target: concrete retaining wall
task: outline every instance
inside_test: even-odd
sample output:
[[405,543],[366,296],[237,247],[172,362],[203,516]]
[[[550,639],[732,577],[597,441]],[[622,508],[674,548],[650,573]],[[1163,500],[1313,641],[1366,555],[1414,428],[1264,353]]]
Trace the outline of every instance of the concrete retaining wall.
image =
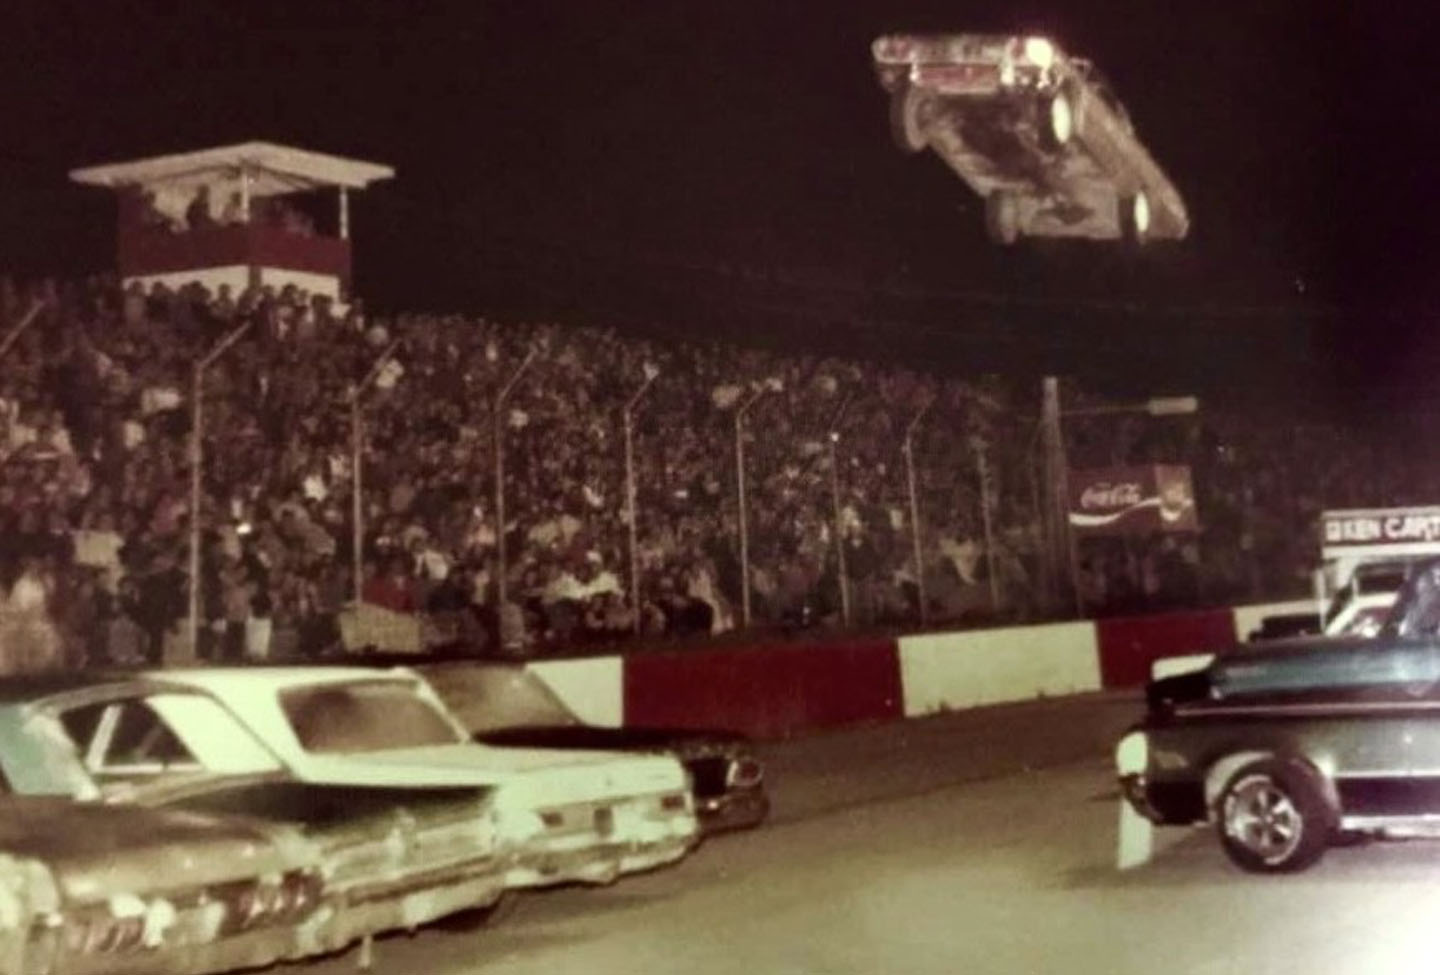
[[[868,639],[842,637],[805,643],[773,643],[735,648],[701,648],[608,657],[538,662],[531,665],[583,719],[594,724],[732,729],[759,738],[784,738],[809,731],[1039,698],[1140,687],[1148,680],[1155,659],[1226,650],[1270,613],[1294,612],[1293,604],[1283,603],[1203,612]],[[450,673],[450,694],[463,693],[463,676]]]

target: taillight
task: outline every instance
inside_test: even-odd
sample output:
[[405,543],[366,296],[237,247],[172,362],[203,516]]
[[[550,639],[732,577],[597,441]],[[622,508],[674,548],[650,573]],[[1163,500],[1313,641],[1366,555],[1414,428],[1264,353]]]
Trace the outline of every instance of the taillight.
[[550,810],[541,812],[540,817],[541,821],[546,828],[553,829],[557,829],[563,826],[565,821],[564,814],[559,811]]
[[662,797],[660,804],[663,810],[671,812],[682,811],[687,808],[687,797],[683,794],[670,794]]
[[727,776],[727,781],[730,786],[744,788],[759,784],[763,778],[763,765],[757,760],[753,758],[742,758],[732,761]]

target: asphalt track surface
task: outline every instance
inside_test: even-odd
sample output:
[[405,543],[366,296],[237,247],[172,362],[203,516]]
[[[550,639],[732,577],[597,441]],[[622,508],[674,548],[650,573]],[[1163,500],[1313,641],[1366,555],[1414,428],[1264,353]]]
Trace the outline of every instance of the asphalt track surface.
[[[1207,830],[1167,831],[1151,864],[1122,874],[1114,870],[1116,803],[1107,750],[1139,709],[1138,700],[1100,696],[986,709],[769,745],[775,818],[759,830],[712,839],[680,865],[601,888],[569,888],[522,895],[499,923],[482,928],[456,923],[377,941],[373,972],[516,975],[888,975],[892,973],[1330,973],[1360,975],[1440,971],[1440,843],[1379,844],[1332,850],[1313,871],[1294,877],[1253,877],[1230,867]],[[358,954],[287,968],[308,975],[355,972]]]

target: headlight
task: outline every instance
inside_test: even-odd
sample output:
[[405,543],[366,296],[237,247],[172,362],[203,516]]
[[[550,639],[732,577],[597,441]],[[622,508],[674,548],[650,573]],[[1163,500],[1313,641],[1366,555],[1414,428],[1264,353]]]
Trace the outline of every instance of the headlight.
[[1048,39],[1041,37],[1030,37],[1025,40],[1023,49],[1026,58],[1042,70],[1047,70],[1053,66],[1056,52],[1054,46]]
[[1143,774],[1148,766],[1148,737],[1144,732],[1132,731],[1123,736],[1116,746],[1115,758],[1118,775],[1122,776]]

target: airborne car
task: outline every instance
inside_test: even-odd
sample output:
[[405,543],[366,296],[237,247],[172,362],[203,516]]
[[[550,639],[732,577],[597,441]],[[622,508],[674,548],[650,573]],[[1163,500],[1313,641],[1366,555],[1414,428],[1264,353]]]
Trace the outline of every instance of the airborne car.
[[994,241],[1010,245],[1023,236],[1145,240],[1184,238],[1190,222],[1181,196],[1140,141],[1128,115],[1099,72],[1089,61],[1068,56],[1048,38],[971,34],[950,35],[885,35],[872,42],[872,57],[881,85],[890,94],[892,133],[900,149],[914,154],[931,147],[985,202],[987,230]]

